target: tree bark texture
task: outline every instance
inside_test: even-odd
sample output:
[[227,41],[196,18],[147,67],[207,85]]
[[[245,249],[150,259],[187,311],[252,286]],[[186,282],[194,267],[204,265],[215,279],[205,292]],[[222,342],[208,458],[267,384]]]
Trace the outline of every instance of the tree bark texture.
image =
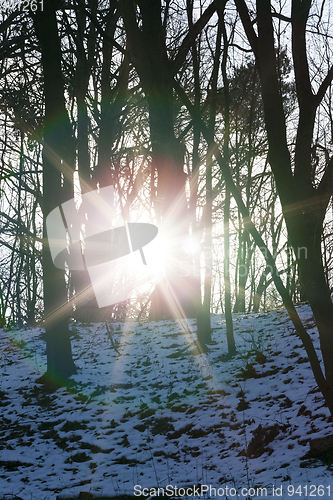
[[43,135],[43,197],[42,204],[44,220],[43,259],[44,308],[47,352],[47,378],[56,383],[63,383],[66,378],[75,372],[75,367],[72,357],[68,320],[69,310],[64,272],[53,265],[47,238],[45,221],[48,214],[56,207],[73,196],[73,182],[74,146],[72,138],[72,130],[65,107],[63,80],[61,70],[61,51],[56,19],[55,2],[51,0],[45,3],[43,11],[37,11],[34,17],[34,23],[42,54],[42,62],[44,81],[45,117]]

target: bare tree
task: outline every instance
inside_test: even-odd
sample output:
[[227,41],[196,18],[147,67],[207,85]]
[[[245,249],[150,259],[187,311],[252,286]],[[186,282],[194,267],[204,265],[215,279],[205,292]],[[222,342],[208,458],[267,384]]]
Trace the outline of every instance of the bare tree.
[[[51,1],[45,4],[43,11],[39,10],[34,14],[34,23],[37,36],[40,43],[44,82],[45,116],[43,135],[43,197],[42,204],[44,220],[43,255],[44,307],[47,352],[47,371],[42,380],[52,384],[62,384],[67,378],[76,371],[72,358],[69,327],[69,309],[64,272],[53,265],[47,238],[46,225],[46,216],[56,207],[63,202],[73,197],[73,179],[75,152],[71,126],[65,104],[63,75],[61,69],[61,50],[56,15],[56,7],[55,2]],[[54,128],[53,121],[57,117],[58,128]]]
[[320,181],[316,177],[316,166],[312,159],[313,135],[317,111],[333,78],[333,67],[324,75],[315,93],[311,82],[306,40],[306,31],[312,2],[296,0],[292,2],[291,18],[286,20],[291,23],[291,41],[299,116],[295,146],[291,154],[286,133],[287,126],[280,89],[274,40],[273,16],[271,2],[259,0],[256,3],[256,22],[258,33],[255,32],[247,5],[244,0],[235,0],[247,37],[256,59],[261,85],[266,127],[269,144],[269,160],[274,176],[288,232],[288,236],[298,262],[301,281],[312,309],[319,332],[325,370],[325,380],[321,388],[331,412],[333,408],[333,367],[331,362],[333,355],[333,344],[331,337],[333,318],[333,308],[328,284],[325,278],[321,252],[321,239],[325,214],[331,197],[333,178],[333,157],[327,161]]

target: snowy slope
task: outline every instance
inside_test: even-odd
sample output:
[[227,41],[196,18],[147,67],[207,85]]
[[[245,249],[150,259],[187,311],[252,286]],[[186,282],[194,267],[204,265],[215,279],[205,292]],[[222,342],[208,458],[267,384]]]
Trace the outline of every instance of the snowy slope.
[[[332,470],[328,463],[308,457],[310,438],[333,434],[328,412],[318,391],[305,353],[284,311],[276,310],[268,313],[234,315],[234,328],[238,354],[233,360],[225,360],[227,349],[224,317],[212,316],[214,342],[206,355],[198,353],[189,326],[170,321],[113,325],[112,337],[119,349],[116,353],[103,324],[93,325],[73,324],[72,346],[79,372],[74,377],[72,390],[62,389],[50,394],[34,381],[45,371],[46,357],[42,329],[1,332],[0,496],[16,495],[25,500],[41,500],[74,495],[84,491],[102,495],[142,493],[143,488],[189,488],[200,485],[215,488],[201,497],[242,498],[330,498],[333,494]],[[316,340],[316,331],[307,305],[301,305],[298,310],[312,337]]]

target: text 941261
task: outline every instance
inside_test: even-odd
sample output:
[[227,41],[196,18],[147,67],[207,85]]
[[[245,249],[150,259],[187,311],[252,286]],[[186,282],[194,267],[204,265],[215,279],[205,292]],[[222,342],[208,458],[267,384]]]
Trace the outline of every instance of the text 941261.
[[12,12],[16,11],[25,12],[35,12],[39,10],[43,11],[43,0],[0,0],[0,10],[3,12]]

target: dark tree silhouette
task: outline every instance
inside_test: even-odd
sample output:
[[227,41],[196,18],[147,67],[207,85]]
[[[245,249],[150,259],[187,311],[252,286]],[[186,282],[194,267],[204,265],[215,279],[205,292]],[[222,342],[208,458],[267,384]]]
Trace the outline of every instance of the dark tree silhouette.
[[64,85],[61,67],[62,58],[56,16],[56,1],[45,2],[43,11],[39,10],[34,14],[34,23],[37,36],[40,44],[44,83],[45,112],[43,134],[43,194],[42,205],[44,220],[43,259],[44,307],[47,353],[47,371],[42,380],[52,384],[63,384],[67,377],[76,372],[72,358],[69,327],[68,325],[70,310],[68,303],[64,272],[53,265],[47,238],[46,227],[46,216],[56,207],[63,202],[73,197],[73,179],[75,151],[72,135],[72,129],[65,106]]
[[288,236],[298,262],[301,282],[313,312],[319,332],[321,347],[325,369],[325,380],[320,388],[332,413],[333,411],[333,344],[332,339],[333,307],[328,284],[325,278],[321,252],[321,241],[324,219],[332,191],[333,175],[333,157],[328,160],[320,182],[316,186],[314,180],[314,166],[312,156],[313,134],[317,110],[333,78],[333,66],[324,77],[316,93],[311,84],[306,44],[306,29],[312,1],[292,0],[291,20],[292,34],[291,41],[299,115],[295,148],[292,157],[288,145],[286,131],[286,121],[280,89],[274,40],[271,2],[260,0],[256,1],[256,21],[258,33],[254,31],[248,8],[244,0],[235,0],[248,39],[255,56],[259,72],[266,127],[269,144],[269,160],[275,179],[276,185],[288,231]]

